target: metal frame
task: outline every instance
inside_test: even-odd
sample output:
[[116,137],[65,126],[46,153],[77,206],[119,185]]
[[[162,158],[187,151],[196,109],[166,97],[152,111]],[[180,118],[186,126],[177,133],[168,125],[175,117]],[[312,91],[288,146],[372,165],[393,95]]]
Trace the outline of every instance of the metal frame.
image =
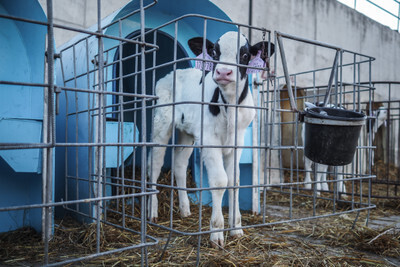
[[[141,57],[143,57],[147,47],[158,48],[152,44],[103,34],[103,30],[111,25],[101,26],[101,0],[97,0],[97,10],[98,26],[97,31],[84,30],[53,23],[53,0],[47,0],[47,23],[24,18],[0,14],[1,18],[16,20],[25,23],[32,23],[47,26],[47,49],[46,54],[47,82],[43,84],[19,82],[0,81],[0,84],[32,86],[44,89],[43,142],[39,143],[0,143],[0,150],[21,149],[43,149],[42,173],[43,199],[42,203],[18,206],[1,207],[0,212],[4,212],[16,210],[42,208],[42,212],[44,251],[43,264],[47,266],[62,265],[120,252],[131,249],[141,249],[141,266],[147,264],[147,247],[157,244],[158,240],[148,235],[146,227],[145,203],[147,196],[158,192],[147,188],[145,172],[143,172],[138,186],[136,186],[137,192],[115,196],[104,196],[102,189],[104,182],[103,154],[106,146],[140,146],[145,147],[151,145],[146,143],[105,143],[103,131],[104,127],[106,106],[104,101],[106,95],[112,95],[121,96],[126,95],[140,98],[143,103],[149,98],[155,97],[145,95],[125,94],[118,92],[106,92],[104,88],[104,74],[105,64],[103,56],[103,39],[108,38],[127,43],[134,43],[141,46]],[[96,237],[97,242],[95,253],[81,257],[76,257],[66,260],[58,261],[51,258],[49,248],[53,233],[53,219],[55,207],[62,206],[67,209],[69,205],[78,206],[89,203],[97,208],[93,218],[97,224]],[[88,35],[82,41],[86,42],[91,37],[96,37],[98,41],[98,51],[97,66],[89,71],[93,76],[97,75],[98,84],[93,88],[59,87],[55,86],[55,61],[59,57],[62,65],[62,50],[59,55],[55,53],[54,44],[54,28],[58,28]],[[89,198],[69,200],[58,202],[53,202],[54,152],[55,147],[78,148],[86,147],[95,160],[95,171],[90,178],[95,188]],[[143,212],[139,220],[141,227],[139,231],[123,228],[137,234],[141,242],[130,246],[109,251],[100,251],[101,227],[103,223],[113,224],[103,219],[102,210],[106,201],[127,198],[136,198],[141,199]],[[96,134],[95,139],[85,143],[72,142],[60,143],[55,141],[55,113],[59,111],[59,93],[70,91],[77,93],[84,93],[96,99],[94,108],[88,108],[88,117],[93,116],[92,120],[95,124]],[[119,21],[136,13],[140,13],[142,19],[141,30],[143,40],[145,10],[158,2],[156,0],[147,6],[143,6],[143,1],[140,1],[140,8],[120,19]],[[94,129],[89,126],[89,131]],[[113,225],[117,228],[122,226]],[[92,166],[91,161],[88,166]]]
[[[383,108],[387,110],[387,118],[385,123],[379,130],[381,135],[375,136],[375,140],[372,140],[372,144],[375,151],[374,156],[371,160],[372,164],[371,168],[376,177],[371,180],[371,198],[385,200],[396,200],[400,199],[400,160],[400,142],[399,129],[400,116],[399,112],[400,108],[400,99],[398,99],[397,94],[398,90],[400,90],[400,82],[396,81],[372,81],[371,83],[374,89],[372,95],[371,104],[376,103],[380,104]],[[376,155],[379,150],[382,154],[383,158],[379,158],[380,162],[377,162]],[[369,109],[365,110],[365,112],[371,114],[372,110],[372,105],[368,105]],[[380,149],[376,148],[379,142]],[[373,130],[371,125],[368,126],[371,127],[369,131]],[[359,84],[366,84],[365,81]],[[345,84],[342,86],[349,86]]]
[[[209,188],[204,186],[204,168],[200,165],[200,180],[198,188],[181,188],[174,185],[174,169],[170,170],[170,184],[156,184],[157,188],[171,191],[169,201],[171,208],[166,222],[152,223],[147,221],[147,201],[149,196],[159,192],[150,189],[146,179],[147,159],[147,149],[158,145],[147,139],[148,128],[146,123],[149,119],[146,113],[160,106],[155,104],[156,97],[154,93],[157,70],[170,65],[175,72],[178,63],[195,59],[193,57],[177,58],[179,24],[187,19],[197,19],[203,23],[203,36],[207,37],[209,21],[237,26],[238,34],[249,28],[254,36],[266,36],[267,41],[275,40],[275,44],[279,43],[279,53],[284,54],[282,38],[303,44],[336,50],[334,64],[323,68],[290,74],[284,56],[281,63],[286,64],[285,77],[267,76],[265,80],[258,78],[253,84],[253,95],[257,104],[254,108],[257,113],[257,123],[253,131],[253,144],[238,147],[236,137],[233,149],[251,149],[253,153],[253,172],[261,177],[261,183],[253,183],[257,179],[252,178],[253,185],[224,187],[223,189],[250,188],[255,196],[261,193],[259,222],[243,225],[243,229],[289,223],[369,210],[375,207],[371,202],[371,182],[375,179],[370,166],[361,166],[363,157],[370,156],[373,148],[371,137],[367,144],[359,143],[354,162],[349,169],[343,170],[336,168],[329,173],[336,177],[339,172],[345,174],[351,189],[346,200],[338,196],[336,188],[319,196],[315,188],[317,181],[312,182],[314,190],[306,190],[300,174],[305,172],[299,167],[300,155],[304,147],[297,141],[300,130],[299,115],[296,101],[303,99],[314,101],[321,99],[358,111],[362,110],[361,95],[371,104],[374,87],[371,81],[371,57],[326,44],[278,32],[274,33],[266,29],[195,14],[185,15],[147,31],[145,25],[145,10],[158,2],[145,6],[141,0],[139,9],[111,24],[101,27],[101,1],[98,0],[98,15],[97,31],[82,30],[53,23],[52,0],[47,0],[47,23],[2,15],[0,17],[30,23],[35,23],[48,26],[48,44],[54,44],[54,28],[76,31],[88,35],[55,54],[53,45],[47,45],[48,82],[44,84],[31,84],[0,81],[0,84],[13,84],[43,87],[45,91],[44,137],[42,143],[0,143],[0,149],[20,149],[43,148],[43,203],[29,205],[0,208],[0,212],[20,209],[43,208],[44,256],[43,264],[51,266],[69,264],[131,249],[141,249],[141,265],[147,265],[147,248],[158,243],[157,239],[148,235],[147,225],[170,231],[164,250],[168,248],[172,234],[197,237],[197,264],[200,264],[201,238],[213,232],[203,229],[206,208],[202,201],[204,192],[221,188]],[[49,254],[49,243],[51,239],[53,209],[59,206],[75,214],[89,219],[96,223],[96,252],[89,255],[58,262],[52,260]],[[76,198],[67,199],[56,203],[52,201],[53,155],[55,147],[65,147],[65,165],[69,166],[68,155],[76,154],[75,173],[70,173],[66,167],[65,184],[74,183]],[[198,211],[198,224],[193,231],[181,228],[173,222],[177,216],[174,210],[174,190],[184,190],[199,196]],[[100,250],[101,228],[102,223],[135,233],[141,238],[138,244],[105,252]],[[63,65],[63,55],[71,50],[75,59],[76,45],[83,45],[88,53],[90,38],[97,38],[98,54],[93,58],[86,57],[86,72],[78,73],[75,64],[72,79],[65,76]],[[171,25],[176,33],[172,36],[174,44],[173,60],[164,64],[156,65],[157,45],[157,32]],[[68,138],[68,128],[75,125],[75,140],[69,138],[63,143],[55,141],[55,112],[59,110],[59,93],[65,94],[67,103],[65,133]],[[117,49],[121,52],[125,43],[137,45],[136,53],[128,58],[135,59],[136,72],[124,76],[121,65],[126,60],[120,52],[118,59],[107,63],[104,58]],[[272,221],[268,218],[268,209],[273,200],[269,197],[277,193],[288,202],[289,210],[280,220]],[[128,39],[121,35],[122,20],[140,12],[140,35],[134,39]],[[140,119],[140,138],[133,137],[133,142],[126,142],[123,129],[127,112],[132,112],[135,126]],[[131,163],[135,165],[135,156],[141,156],[139,179],[134,170],[128,176],[124,159],[124,150],[135,146]],[[106,120],[117,113],[118,142],[106,142]],[[116,147],[117,167],[114,175],[106,172],[107,147]],[[281,127],[286,124],[294,126],[293,145],[280,144]],[[171,162],[175,162],[173,151],[181,147],[191,147],[198,149],[201,157],[203,148],[216,147],[205,145],[202,139],[196,145],[176,145],[173,130],[172,144],[164,145],[172,150]],[[291,109],[280,108],[280,93],[284,78],[289,86]],[[65,86],[54,86],[54,68],[55,58],[59,58]],[[312,77],[312,84],[303,88],[308,94],[304,96],[297,95],[297,82],[304,76]],[[298,213],[297,198],[312,199],[312,209],[304,214]],[[135,93],[124,92],[123,79],[134,76]],[[316,85],[316,77],[325,71],[330,73],[328,85]],[[119,25],[119,36],[111,36],[103,33],[106,28],[113,25]],[[106,37],[118,41],[118,45],[103,51],[103,42]],[[107,73],[115,64],[119,64],[120,76],[109,79]],[[317,201],[325,201],[332,205],[332,210],[322,211],[317,209]],[[290,151],[290,167],[282,166],[283,151]],[[280,172],[279,183],[273,184],[269,182],[273,170]],[[278,48],[270,60],[277,74],[278,68]],[[89,177],[80,177],[80,167],[84,164],[89,166]],[[129,218],[140,222],[140,229],[134,229],[125,223]],[[86,131],[89,138],[87,142],[78,142],[79,130]],[[350,82],[344,79],[343,70],[352,69],[353,78]],[[120,84],[118,92],[107,90],[107,86],[115,81]],[[88,155],[88,162],[79,162],[78,157],[84,148]],[[87,99],[87,107],[81,111],[76,103],[82,98]],[[279,121],[283,114],[293,114],[294,120],[286,122]],[[114,223],[110,217],[111,212],[121,217],[121,224]],[[270,161],[275,152],[279,158],[279,166],[273,166]],[[76,83],[77,79],[86,79],[87,86],[79,89]],[[145,56],[152,54],[153,58],[152,67],[146,66]],[[88,122],[83,130],[79,128],[79,120],[84,117]],[[201,101],[190,103],[202,106],[210,104],[204,97]],[[80,190],[88,190],[89,198],[79,198]],[[117,188],[116,194],[106,196],[107,188]],[[145,35],[153,35],[154,43],[145,43]],[[360,83],[362,73],[367,73],[367,83]],[[152,76],[152,85],[145,84],[147,74]],[[337,203],[343,203],[350,208],[342,211]],[[109,103],[107,96],[115,96],[116,103]],[[171,104],[174,113],[176,105],[189,104],[175,102]],[[80,204],[90,205],[88,211],[80,208]],[[75,104],[75,110],[69,110],[69,103]],[[87,187],[79,188],[80,181],[86,183]],[[331,179],[328,184],[336,184],[339,180]],[[152,88],[152,94],[146,94],[146,88]],[[136,148],[141,148],[140,155],[136,155]],[[239,105],[220,105],[235,107],[237,112]],[[139,208],[140,214],[135,213],[135,206]],[[66,197],[71,193],[66,186]],[[259,211],[253,206],[253,213]],[[285,181],[284,170],[288,173]],[[232,66],[243,67],[239,63]],[[124,97],[134,99],[124,101]],[[124,105],[134,105],[130,109]],[[196,59],[211,62],[214,60]],[[139,77],[142,82],[139,89]],[[290,77],[294,78],[292,86]],[[227,227],[224,231],[233,230]],[[206,74],[203,70],[203,80]]]

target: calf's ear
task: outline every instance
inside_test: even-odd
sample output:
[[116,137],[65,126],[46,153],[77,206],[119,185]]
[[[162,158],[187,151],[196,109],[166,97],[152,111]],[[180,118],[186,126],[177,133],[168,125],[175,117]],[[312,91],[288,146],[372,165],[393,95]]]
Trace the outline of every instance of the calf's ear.
[[[264,51],[261,55],[261,57],[265,62],[271,56],[272,56],[275,51],[275,46],[273,43],[269,42],[260,42],[256,44],[251,46],[250,47],[250,53],[252,56],[256,56],[258,52],[263,50],[263,45],[264,47]],[[270,49],[270,53],[268,56],[268,49]],[[267,47],[270,46],[270,48]]]
[[[188,42],[189,47],[196,56],[200,55],[202,53],[203,43],[203,37],[197,37],[190,39]],[[214,47],[214,44],[210,41],[207,38],[206,41],[206,45],[207,53],[210,55],[212,55],[212,51]]]

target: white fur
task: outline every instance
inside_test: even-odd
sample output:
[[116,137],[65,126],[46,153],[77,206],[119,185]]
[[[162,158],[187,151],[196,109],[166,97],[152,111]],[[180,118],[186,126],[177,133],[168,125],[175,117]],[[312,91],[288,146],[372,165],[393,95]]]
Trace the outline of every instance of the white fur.
[[[210,113],[208,105],[203,105],[203,113],[201,104],[177,104],[175,108],[175,115],[173,120],[173,105],[155,108],[153,142],[157,144],[167,144],[175,127],[178,131],[178,144],[191,145],[195,142],[207,146],[230,146],[235,145],[235,126],[237,129],[237,146],[244,146],[244,133],[255,115],[255,110],[247,108],[237,108],[237,125],[235,125],[236,108],[220,106],[220,113],[216,116]],[[222,148],[202,148],[202,159],[207,170],[210,188],[234,186],[234,169],[236,168],[236,185],[239,185],[239,162],[242,149]],[[202,76],[202,71],[195,69],[181,69],[176,71],[175,102],[188,101],[202,102],[203,85],[199,83]],[[206,76],[204,82],[204,101],[209,102],[218,86],[226,101],[230,104],[235,104],[244,87],[246,79],[231,82],[226,85],[218,84],[214,81],[216,75],[215,71]],[[188,160],[194,148],[175,148],[174,168],[177,186],[186,188],[186,172]],[[220,61],[236,63],[237,37],[237,32],[228,32],[221,37],[219,42],[221,53]],[[225,188],[211,191],[212,197],[212,212],[210,224],[211,230],[224,229],[224,222],[221,205]],[[157,104],[168,104],[173,103],[173,72],[158,81],[156,86]],[[152,183],[156,183],[164,160],[166,147],[154,147],[149,156],[149,163],[148,174]],[[229,189],[229,227],[241,227],[241,215],[239,210],[238,189]],[[186,190],[178,190],[179,200],[179,208],[182,217],[190,216],[190,205]],[[149,207],[149,219],[155,221],[158,216],[158,207],[157,196],[153,195]],[[224,245],[223,231],[211,233],[211,241],[220,246]],[[237,66],[217,64],[216,70],[223,68],[232,70],[232,76],[236,80]],[[241,105],[250,106],[254,105],[250,90]],[[236,236],[243,235],[243,230],[231,230],[231,235]],[[247,40],[241,36],[239,45],[244,45]],[[234,165],[234,151],[236,151],[236,165]],[[238,96],[235,88],[238,82]],[[203,121],[203,130],[201,133],[201,125]]]
[[[386,126],[385,121],[386,123],[387,117],[387,108],[383,107],[380,107],[379,109],[372,112],[372,115],[375,116],[374,124],[372,126],[372,141],[376,140],[375,139],[376,134],[380,127],[384,125]],[[374,159],[375,155],[374,154],[375,150],[374,149],[370,152],[372,153],[372,157],[371,166],[375,165],[374,164]]]

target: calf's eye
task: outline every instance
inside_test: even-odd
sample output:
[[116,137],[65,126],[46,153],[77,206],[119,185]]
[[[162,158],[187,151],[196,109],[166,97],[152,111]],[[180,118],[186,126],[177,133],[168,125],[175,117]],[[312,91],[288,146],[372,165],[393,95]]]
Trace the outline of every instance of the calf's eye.
[[217,53],[215,49],[213,50],[212,51],[212,57],[215,58],[217,57]]

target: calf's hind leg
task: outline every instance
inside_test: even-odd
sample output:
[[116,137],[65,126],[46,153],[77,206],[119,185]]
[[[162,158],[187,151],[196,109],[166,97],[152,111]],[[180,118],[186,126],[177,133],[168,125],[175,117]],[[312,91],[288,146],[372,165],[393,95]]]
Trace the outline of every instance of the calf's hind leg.
[[[188,163],[189,158],[192,153],[193,149],[192,147],[176,147],[175,150],[174,169],[177,186],[181,188],[186,188],[186,174]],[[180,212],[182,217],[190,216],[190,203],[187,194],[187,190],[178,190],[179,200],[179,206]],[[185,145],[192,145],[194,141],[194,138],[184,132],[180,132],[178,136],[178,144]]]
[[[151,187],[152,189],[156,189],[155,183],[156,183],[160,174],[162,166],[163,166],[166,147],[160,147],[154,146],[150,152],[148,158],[148,173],[149,181],[153,184]],[[163,125],[155,123],[154,126],[153,139],[153,143],[158,144],[168,144],[172,132],[171,129],[171,125],[167,126],[165,125],[169,123],[166,123]],[[152,194],[149,201],[148,206],[148,217],[151,222],[156,222],[158,217],[158,200],[156,194]]]
[[[212,148],[210,149],[203,149],[203,158],[207,171],[209,184],[211,189],[217,187],[226,187],[228,180],[227,175],[224,168],[221,149],[217,148]],[[212,213],[210,223],[210,230],[224,230],[224,220],[222,210],[222,201],[225,189],[218,189],[216,190],[211,190],[212,200]],[[210,239],[212,247],[224,247],[224,238],[223,231],[211,233]]]

